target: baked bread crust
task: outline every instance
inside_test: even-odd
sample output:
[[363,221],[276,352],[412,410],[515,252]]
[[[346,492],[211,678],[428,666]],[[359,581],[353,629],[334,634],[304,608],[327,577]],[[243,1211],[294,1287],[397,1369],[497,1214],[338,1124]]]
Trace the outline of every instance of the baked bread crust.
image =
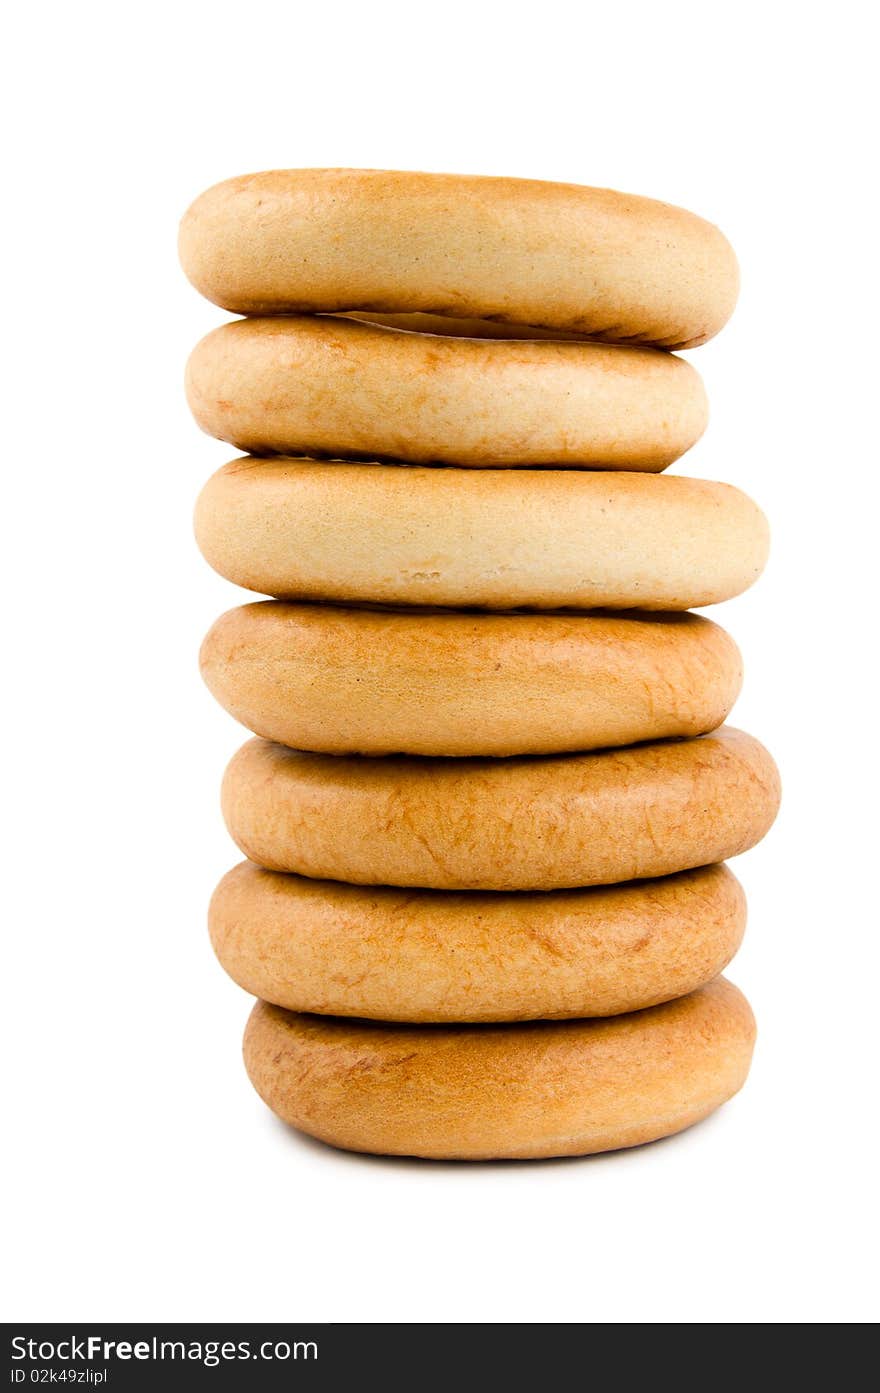
[[744,892],[728,868],[715,865],[655,880],[582,890],[527,894],[462,893],[355,886],[264,871],[246,860],[228,873],[216,888],[209,911],[211,941],[221,964],[238,984],[255,996],[294,1011],[401,1022],[488,1022],[604,1016],[637,1010],[684,995],[714,979],[737,952],[745,928],[746,910]]
[[204,431],[249,453],[380,459],[477,467],[531,465],[660,471],[688,450],[704,431],[709,413],[700,376],[687,361],[656,349],[584,342],[492,341],[411,333],[342,318],[280,317],[232,321],[213,331],[196,346],[186,368],[186,392],[195,420]]
[[746,495],[729,485],[676,476],[620,472],[430,468],[246,457],[230,462],[209,480],[196,503],[196,536],[203,555],[222,576],[247,589],[287,600],[457,607],[685,610],[724,601],[748,588],[762,571],[768,552],[768,527],[762,512]]
[[693,614],[495,614],[453,611],[375,610],[262,601],[229,611],[216,621],[202,644],[200,669],[215,698],[250,731],[296,749],[338,754],[454,756],[504,756],[592,749],[666,737],[696,735],[720,726],[735,702],[742,680],[741,657],[730,635],[709,620]]
[[737,1092],[747,1077],[755,1036],[754,1018],[744,996],[724,978],[688,996],[641,1012],[606,1019],[485,1026],[396,1026],[295,1014],[258,1001],[245,1032],[244,1054],[247,1071],[258,1094],[282,1120],[331,1145],[355,1151],[446,1159],[533,1158],[587,1154],[641,1144],[680,1131],[705,1117]]
[[532,180],[379,170],[307,169],[266,171],[227,180],[202,193],[183,218],[179,243],[182,266],[195,287],[213,302],[237,313],[344,311],[414,312],[486,319],[581,332],[605,339],[655,343],[667,348],[696,346],[718,332],[732,312],[738,294],[738,268],[732,248],[718,228],[688,211],[658,201],[611,190]]
[[661,742],[608,751],[544,758],[447,760],[403,758],[343,758],[298,753],[261,740],[251,740],[234,755],[223,780],[222,805],[229,832],[245,855],[265,868],[351,883],[480,890],[549,890],[654,877],[729,859],[757,843],[773,824],[780,798],[779,774],[770,755],[757,740],[731,727],[695,739]]

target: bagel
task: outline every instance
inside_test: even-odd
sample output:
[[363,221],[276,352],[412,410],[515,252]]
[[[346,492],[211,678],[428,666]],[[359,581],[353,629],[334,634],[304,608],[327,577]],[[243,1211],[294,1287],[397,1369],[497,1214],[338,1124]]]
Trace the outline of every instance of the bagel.
[[266,1104],[287,1123],[331,1145],[352,1151],[463,1160],[533,1158],[586,1154],[632,1146],[678,1132],[707,1116],[741,1089],[749,1069],[756,1027],[748,1002],[732,984],[721,978],[682,999],[611,1019],[480,1026],[404,1026],[295,1014],[259,1001],[251,1013],[244,1039],[244,1061],[253,1086]]
[[527,894],[459,893],[356,886],[278,874],[244,861],[223,878],[211,899],[209,933],[219,961],[234,980],[253,995],[294,1011],[404,1022],[486,1022],[602,1016],[637,1010],[686,994],[715,978],[735,955],[745,929],[745,898],[737,881],[724,866],[710,866],[657,880],[582,890]]
[[738,695],[742,674],[738,648],[722,628],[695,614],[641,615],[499,614],[447,611],[378,611],[264,601],[232,609],[215,622],[201,646],[201,670],[209,689],[225,709],[256,734],[297,749],[339,754],[507,755],[582,750],[670,736],[696,735],[720,726]]
[[673,476],[575,471],[470,470],[245,458],[231,462],[214,475],[202,491],[196,507],[196,536],[203,555],[222,576],[247,589],[294,600],[490,608],[629,608],[681,610],[717,603],[742,592],[758,577],[767,559],[768,533],[765,516],[747,496],[729,485]]
[[687,211],[654,200],[609,190],[529,180],[374,170],[308,169],[262,172],[228,180],[202,193],[183,218],[179,243],[182,266],[194,286],[210,300],[237,313],[344,311],[416,312],[487,319],[582,332],[598,338],[648,342],[668,348],[696,346],[718,332],[733,311],[738,291],[738,267],[730,244],[716,227]]
[[550,890],[655,877],[728,859],[758,843],[774,822],[780,795],[778,772],[768,752],[752,737],[728,727],[697,739],[551,758],[450,760],[337,758],[299,753],[261,740],[251,740],[232,758],[223,780],[222,807],[230,833],[246,857],[268,869],[359,884],[486,890]]
[[186,390],[192,412],[203,431],[251,453],[396,459],[416,463],[450,463],[466,466],[549,465],[660,471],[691,447],[706,427],[707,403],[701,379],[687,361],[655,349],[591,343],[502,341],[449,338],[401,331],[338,317],[239,320],[219,327],[196,345],[187,367]]

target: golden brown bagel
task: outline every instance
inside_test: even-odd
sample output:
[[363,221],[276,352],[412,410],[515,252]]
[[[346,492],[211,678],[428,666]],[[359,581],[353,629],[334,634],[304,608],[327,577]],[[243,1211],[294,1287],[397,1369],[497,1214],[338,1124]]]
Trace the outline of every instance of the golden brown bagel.
[[355,1151],[449,1159],[535,1158],[585,1154],[641,1144],[680,1131],[707,1116],[739,1090],[748,1074],[755,1037],[754,1017],[743,995],[723,977],[686,997],[639,1012],[607,1019],[483,1026],[404,1026],[294,1014],[258,1001],[245,1032],[244,1058],[252,1084],[266,1104],[287,1123],[334,1146]]
[[688,362],[660,350],[593,343],[498,341],[448,338],[400,331],[338,317],[237,320],[212,332],[197,345],[187,365],[186,388],[191,409],[201,429],[250,453],[393,459],[418,463],[445,462],[469,467],[543,465],[660,471],[682,454],[702,435],[708,417],[703,382]]
[[717,228],[688,211],[650,199],[603,189],[528,180],[379,170],[305,169],[268,171],[227,180],[202,194],[183,217],[179,242],[182,265],[193,284],[212,301],[238,313],[339,311],[422,312],[573,330],[608,339],[648,342],[667,347],[693,347],[715,334],[730,316],[738,294],[738,269],[731,246]]
[[694,740],[662,742],[589,754],[504,760],[366,759],[301,754],[261,740],[250,740],[233,758],[224,777],[222,801],[227,827],[244,854],[266,868],[352,883],[481,890],[541,890],[612,883],[667,874],[727,859],[758,843],[772,824],[780,802],[779,776],[772,759],[759,741],[728,727]]
[[582,750],[671,736],[696,735],[721,725],[738,695],[742,674],[738,648],[722,628],[697,615],[517,614],[368,610],[265,601],[230,610],[215,623],[203,642],[200,668],[216,700],[254,733],[297,749],[339,754],[506,755]]
[[723,866],[711,866],[655,880],[582,890],[532,894],[462,893],[355,886],[265,871],[246,860],[223,877],[211,901],[209,924],[214,950],[229,975],[251,994],[293,1011],[407,1022],[482,1022],[603,1016],[636,1010],[687,994],[718,976],[737,950],[745,927],[745,897],[735,877]]
[[689,609],[725,600],[749,587],[764,567],[769,535],[764,515],[747,496],[729,485],[667,475],[578,471],[475,470],[327,463],[298,459],[259,460],[248,457],[230,462],[208,481],[196,507],[196,536],[205,557],[221,575],[245,588],[286,599],[412,605],[480,607]]

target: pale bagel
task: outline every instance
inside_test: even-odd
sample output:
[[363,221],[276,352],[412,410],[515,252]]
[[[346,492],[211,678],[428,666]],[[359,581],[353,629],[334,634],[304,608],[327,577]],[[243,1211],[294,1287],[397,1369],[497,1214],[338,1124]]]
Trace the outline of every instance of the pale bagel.
[[584,750],[670,736],[696,735],[720,726],[738,695],[742,676],[740,653],[725,630],[695,614],[496,614],[454,611],[384,611],[263,601],[231,610],[218,619],[202,643],[201,670],[209,689],[225,709],[255,734],[297,749],[337,754],[508,755]]
[[527,894],[467,893],[364,887],[278,874],[244,861],[222,879],[210,903],[209,926],[215,953],[230,976],[251,994],[293,1011],[409,1022],[483,1022],[604,1016],[637,1010],[687,994],[717,977],[737,951],[745,926],[745,896],[733,875],[724,866],[711,866],[656,880],[582,890]]
[[201,429],[250,453],[395,459],[417,463],[450,463],[468,467],[546,465],[660,471],[682,454],[703,434],[708,409],[701,379],[688,362],[660,350],[591,343],[502,341],[450,338],[400,331],[338,317],[237,320],[212,332],[197,345],[187,365],[186,390],[192,412]]
[[244,588],[287,599],[490,608],[630,608],[680,610],[717,603],[743,591],[758,577],[766,561],[769,534],[763,514],[747,496],[729,485],[667,475],[574,471],[468,470],[243,458],[226,465],[211,478],[199,497],[195,520],[197,540],[206,559],[222,575]]
[[244,1060],[251,1081],[263,1101],[287,1123],[327,1143],[347,1150],[449,1159],[535,1158],[587,1154],[641,1144],[682,1130],[710,1114],[740,1089],[749,1071],[756,1027],[748,1002],[732,984],[721,978],[688,996],[639,1012],[607,1019],[482,1026],[404,1026],[295,1014],[261,1001],[253,1008],[244,1037]]
[[750,736],[728,727],[697,739],[551,758],[450,760],[338,758],[300,753],[260,740],[249,741],[232,759],[223,780],[222,805],[229,832],[245,855],[265,868],[354,883],[480,890],[547,890],[655,877],[728,859],[758,843],[773,823],[780,799],[779,775],[769,753]]
[[738,268],[732,249],[718,228],[687,211],[650,199],[603,189],[528,180],[377,170],[307,169],[262,172],[228,180],[202,193],[183,218],[179,243],[182,265],[191,282],[209,299],[237,313],[339,311],[421,312],[483,318],[583,332],[608,339],[649,342],[667,347],[693,347],[715,334],[730,316],[738,293]]

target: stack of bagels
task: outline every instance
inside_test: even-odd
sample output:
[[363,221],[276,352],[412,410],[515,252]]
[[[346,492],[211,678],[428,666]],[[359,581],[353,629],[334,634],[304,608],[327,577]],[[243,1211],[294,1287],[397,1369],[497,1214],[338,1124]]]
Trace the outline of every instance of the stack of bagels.
[[780,793],[774,761],[755,739],[724,724],[741,686],[741,655],[724,629],[689,611],[740,594],[759,574],[767,557],[767,523],[753,502],[732,486],[663,474],[706,427],[706,394],[692,365],[669,350],[696,347],[721,329],[735,305],[739,273],[729,244],[716,228],[684,210],[617,192],[529,181],[351,170],[278,171],[231,180],[203,193],[183,219],[180,256],[190,280],[209,300],[240,315],[200,342],[187,365],[187,397],[200,427],[246,452],[212,477],[197,502],[196,535],[207,561],[229,581],[272,598],[230,610],[203,641],[202,672],[217,700],[255,735],[231,761],[222,787],[226,824],[246,857],[217,887],[210,909],[211,938],[223,967],[258,1000],[245,1033],[245,1064],[258,1093],[282,1119],[348,1150],[447,1158],[543,1157],[588,1153],[650,1141],[696,1123],[741,1088],[750,1064],[755,1026],[746,999],[720,974],[736,951],[746,923],[743,891],[723,862],[757,843],[774,820]]

